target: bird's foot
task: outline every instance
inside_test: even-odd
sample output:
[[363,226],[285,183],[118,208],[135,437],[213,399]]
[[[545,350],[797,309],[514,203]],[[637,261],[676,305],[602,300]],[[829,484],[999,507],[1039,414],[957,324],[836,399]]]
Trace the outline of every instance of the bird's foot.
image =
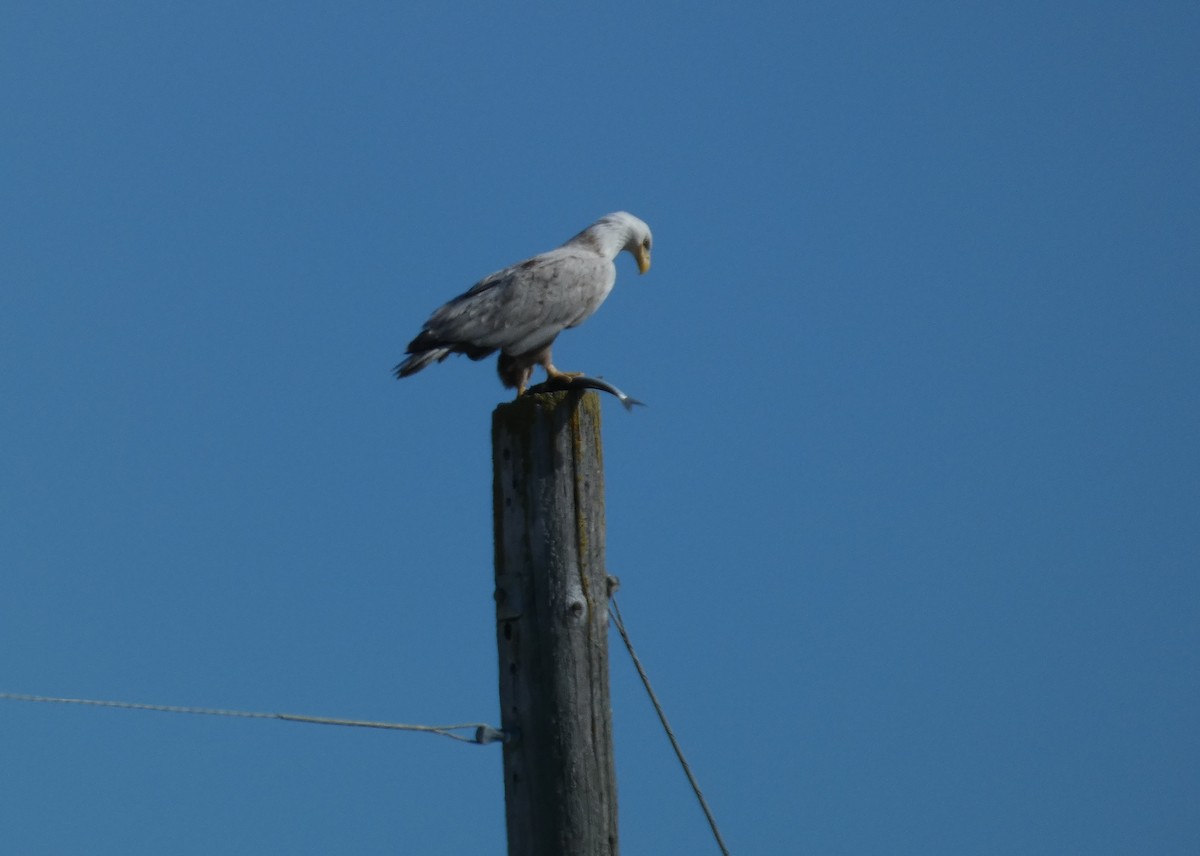
[[551,367],[547,367],[547,375],[549,380],[556,381],[561,381],[568,382],[576,378],[584,376],[582,372],[563,372]]

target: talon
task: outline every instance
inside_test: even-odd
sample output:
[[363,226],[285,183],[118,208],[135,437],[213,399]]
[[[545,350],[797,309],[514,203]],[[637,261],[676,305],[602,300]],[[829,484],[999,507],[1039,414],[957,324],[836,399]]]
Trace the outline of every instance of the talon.
[[548,378],[552,380],[571,380],[583,376],[583,372],[566,372],[560,371],[552,366],[547,366],[546,369]]

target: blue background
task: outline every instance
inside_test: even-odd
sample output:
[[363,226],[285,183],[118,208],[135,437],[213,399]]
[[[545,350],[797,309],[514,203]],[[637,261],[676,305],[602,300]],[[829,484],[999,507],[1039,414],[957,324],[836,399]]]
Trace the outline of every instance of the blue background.
[[[10,3],[0,14],[0,691],[431,723],[497,720],[490,505],[490,411],[507,396],[488,364],[455,359],[401,383],[388,373],[431,310],[494,269],[554,246],[609,210],[629,209],[655,229],[655,268],[643,278],[623,255],[616,288],[599,314],[558,341],[557,365],[604,376],[651,405],[631,415],[605,399],[609,561],[630,630],[734,853],[1196,854],[1200,847],[1200,8],[1195,3],[609,3]],[[504,853],[500,751],[422,735],[0,702],[0,849],[8,853]],[[717,852],[623,650],[612,650],[622,843],[629,854]]]

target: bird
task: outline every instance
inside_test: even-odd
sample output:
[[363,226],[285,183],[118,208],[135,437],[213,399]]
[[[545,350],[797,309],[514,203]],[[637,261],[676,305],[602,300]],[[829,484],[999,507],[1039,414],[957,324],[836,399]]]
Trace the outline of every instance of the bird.
[[552,363],[551,348],[559,333],[582,323],[597,310],[613,288],[616,278],[615,257],[627,250],[636,260],[640,274],[647,273],[651,264],[652,234],[646,222],[622,210],[604,216],[558,247],[492,273],[433,312],[406,350],[407,357],[392,370],[397,378],[408,377],[456,352],[478,362],[499,350],[497,370],[504,387],[516,389],[518,398],[526,392],[535,367],[541,365],[550,381],[581,377],[581,373],[559,371]]

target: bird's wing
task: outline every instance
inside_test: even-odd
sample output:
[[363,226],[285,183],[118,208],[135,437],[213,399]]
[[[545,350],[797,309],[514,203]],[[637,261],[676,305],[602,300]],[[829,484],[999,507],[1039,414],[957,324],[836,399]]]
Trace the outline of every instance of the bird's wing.
[[423,336],[444,345],[465,345],[477,349],[499,349],[511,354],[523,354],[545,347],[565,328],[579,324],[597,308],[612,288],[616,273],[611,261],[594,252],[565,247],[535,257],[491,275],[437,310],[427,322]]

